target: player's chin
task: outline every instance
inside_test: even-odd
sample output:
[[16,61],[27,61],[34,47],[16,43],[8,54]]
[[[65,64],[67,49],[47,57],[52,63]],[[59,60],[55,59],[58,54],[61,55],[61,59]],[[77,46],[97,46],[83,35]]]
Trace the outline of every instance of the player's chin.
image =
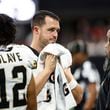
[[56,41],[51,41],[48,43],[56,43]]

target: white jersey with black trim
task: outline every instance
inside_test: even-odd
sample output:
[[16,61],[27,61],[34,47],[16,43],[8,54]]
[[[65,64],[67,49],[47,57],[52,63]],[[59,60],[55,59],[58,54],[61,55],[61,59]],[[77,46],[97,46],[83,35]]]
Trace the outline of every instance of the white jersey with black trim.
[[[37,59],[36,55],[34,55],[34,54],[30,48],[24,45],[19,45],[11,44],[13,45],[9,45],[6,47],[0,47],[0,110],[26,110],[27,105],[26,104],[27,88],[30,81],[32,77],[32,67],[38,66],[35,63]],[[32,65],[33,63],[34,60],[34,65]]]

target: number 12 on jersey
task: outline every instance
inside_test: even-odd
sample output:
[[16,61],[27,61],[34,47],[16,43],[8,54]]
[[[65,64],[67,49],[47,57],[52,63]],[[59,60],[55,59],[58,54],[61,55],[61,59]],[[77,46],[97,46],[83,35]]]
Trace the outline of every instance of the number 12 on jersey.
[[[13,101],[12,104],[13,102],[13,107],[16,107],[26,105],[26,95],[24,91],[23,96],[23,98],[21,99],[19,99],[19,94],[20,96],[19,91],[19,90],[23,90],[25,89],[27,77],[26,76],[26,68],[23,66],[17,66],[12,69],[12,74],[11,72],[12,76],[12,79],[18,78],[18,74],[22,74],[21,82],[14,84],[13,88],[11,88],[12,94],[11,98],[12,97],[13,97]],[[6,85],[6,81],[7,81],[5,74],[6,76],[5,69],[1,68],[3,69],[0,69],[0,109],[7,108],[9,108],[9,104],[10,104],[9,100],[7,99],[7,95],[6,91],[8,92]]]

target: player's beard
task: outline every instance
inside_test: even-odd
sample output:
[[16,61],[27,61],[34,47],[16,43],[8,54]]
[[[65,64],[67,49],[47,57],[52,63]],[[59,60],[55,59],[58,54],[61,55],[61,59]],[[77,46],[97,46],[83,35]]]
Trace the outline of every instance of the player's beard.
[[40,41],[40,45],[42,49],[47,45],[49,44],[49,41],[46,39],[39,39]]
[[43,48],[47,45],[51,43],[55,43],[57,41],[55,40],[50,40],[44,39],[40,39],[41,45],[42,49]]

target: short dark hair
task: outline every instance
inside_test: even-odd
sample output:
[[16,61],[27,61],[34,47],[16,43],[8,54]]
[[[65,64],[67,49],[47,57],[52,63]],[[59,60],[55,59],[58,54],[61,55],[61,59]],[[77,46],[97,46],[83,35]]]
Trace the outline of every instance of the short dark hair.
[[0,14],[0,45],[7,45],[13,42],[15,39],[16,27],[12,18],[5,14]]
[[33,17],[31,23],[31,27],[32,29],[35,25],[42,26],[44,23],[45,25],[45,17],[47,16],[51,17],[56,20],[59,21],[60,21],[60,19],[55,13],[45,10],[41,10],[37,11],[35,15]]

